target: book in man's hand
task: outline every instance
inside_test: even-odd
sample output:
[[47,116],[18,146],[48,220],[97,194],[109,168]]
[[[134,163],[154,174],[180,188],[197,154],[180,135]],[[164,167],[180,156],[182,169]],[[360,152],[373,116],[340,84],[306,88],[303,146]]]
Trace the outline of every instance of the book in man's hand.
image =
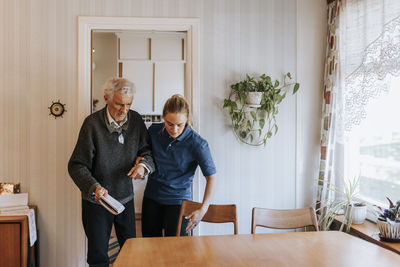
[[100,204],[105,208],[111,213],[114,215],[117,215],[121,213],[125,208],[121,203],[112,197],[111,197],[108,193],[107,196],[101,196],[100,199]]

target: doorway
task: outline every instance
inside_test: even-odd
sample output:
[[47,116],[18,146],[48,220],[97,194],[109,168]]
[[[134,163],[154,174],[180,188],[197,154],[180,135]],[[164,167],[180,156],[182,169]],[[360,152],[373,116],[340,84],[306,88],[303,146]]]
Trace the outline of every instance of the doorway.
[[[155,33],[179,33],[184,35],[184,40],[182,46],[184,60],[183,73],[183,93],[189,103],[191,109],[193,122],[193,128],[200,133],[200,94],[199,51],[199,18],[144,18],[122,17],[92,17],[80,16],[78,20],[78,89],[76,128],[76,134],[77,136],[84,119],[93,111],[92,84],[93,83],[92,76],[93,68],[96,68],[96,62],[94,65],[92,60],[93,52],[93,32],[144,33],[150,34]],[[201,200],[199,179],[195,177],[193,185],[193,199],[197,201]],[[153,95],[152,105],[152,111],[151,115],[157,116],[157,102]],[[118,61],[116,77],[122,75],[124,66],[121,69]],[[197,229],[195,233],[201,230]]]

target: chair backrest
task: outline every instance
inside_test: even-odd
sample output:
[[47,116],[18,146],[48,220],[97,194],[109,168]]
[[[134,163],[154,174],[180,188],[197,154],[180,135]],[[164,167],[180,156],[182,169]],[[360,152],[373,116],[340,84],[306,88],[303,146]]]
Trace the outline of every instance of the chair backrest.
[[254,234],[255,232],[255,227],[259,226],[276,229],[293,229],[305,227],[309,226],[313,227],[318,232],[318,226],[315,212],[314,208],[305,208],[297,209],[281,210],[261,208],[253,208],[252,213],[252,224],[251,233]]
[[[211,204],[208,209],[208,210],[202,219],[202,221],[206,222],[217,223],[221,223],[232,222],[234,225],[234,234],[237,234],[237,224],[236,209],[236,205],[232,204],[228,205],[215,205]],[[182,220],[182,216],[187,216],[197,209],[201,208],[201,203],[185,200],[183,200],[181,206],[179,218],[176,235],[180,236]]]

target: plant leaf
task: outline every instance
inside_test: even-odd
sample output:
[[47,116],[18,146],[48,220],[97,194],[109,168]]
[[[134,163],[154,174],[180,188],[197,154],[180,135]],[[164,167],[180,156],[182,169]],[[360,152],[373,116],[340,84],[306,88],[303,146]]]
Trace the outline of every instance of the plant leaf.
[[253,135],[251,134],[249,136],[250,138],[250,142],[253,142]]
[[253,111],[250,112],[250,113],[254,121],[256,121],[256,113]]
[[[263,129],[265,124],[265,119],[261,119],[260,118],[259,123],[260,128]],[[261,134],[261,130],[260,131],[260,136]]]
[[235,101],[230,101],[230,104],[234,110],[237,110],[238,109],[237,104]]
[[293,94],[294,94],[298,91],[299,87],[299,83],[296,83],[294,87],[292,95]]
[[275,136],[278,130],[278,127],[275,123],[274,127],[275,129]]
[[388,207],[393,208],[394,206],[394,205],[392,201],[387,197],[386,197],[389,202],[390,206]]
[[240,95],[240,101],[243,106],[246,102],[246,97],[247,99],[246,93],[245,95],[244,93]]
[[248,121],[247,118],[245,118],[243,124],[242,125],[242,129],[245,129],[247,126]]

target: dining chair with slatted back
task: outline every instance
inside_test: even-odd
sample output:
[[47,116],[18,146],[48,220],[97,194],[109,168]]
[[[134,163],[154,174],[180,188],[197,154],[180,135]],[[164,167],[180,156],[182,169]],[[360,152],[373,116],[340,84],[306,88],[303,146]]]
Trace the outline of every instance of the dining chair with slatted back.
[[[234,226],[234,234],[237,234],[237,222],[236,209],[236,205],[232,204],[226,205],[221,205],[211,204],[208,209],[201,221],[213,223],[223,223],[232,222]],[[187,216],[197,209],[201,208],[201,203],[185,200],[183,200],[181,206],[177,228],[176,236],[180,236],[182,220],[183,216]]]
[[257,226],[275,229],[294,229],[306,227],[310,226],[314,228],[315,231],[318,231],[318,226],[315,212],[314,208],[309,208],[291,209],[283,210],[260,208],[253,208],[252,213],[252,222],[251,233],[254,234]]

